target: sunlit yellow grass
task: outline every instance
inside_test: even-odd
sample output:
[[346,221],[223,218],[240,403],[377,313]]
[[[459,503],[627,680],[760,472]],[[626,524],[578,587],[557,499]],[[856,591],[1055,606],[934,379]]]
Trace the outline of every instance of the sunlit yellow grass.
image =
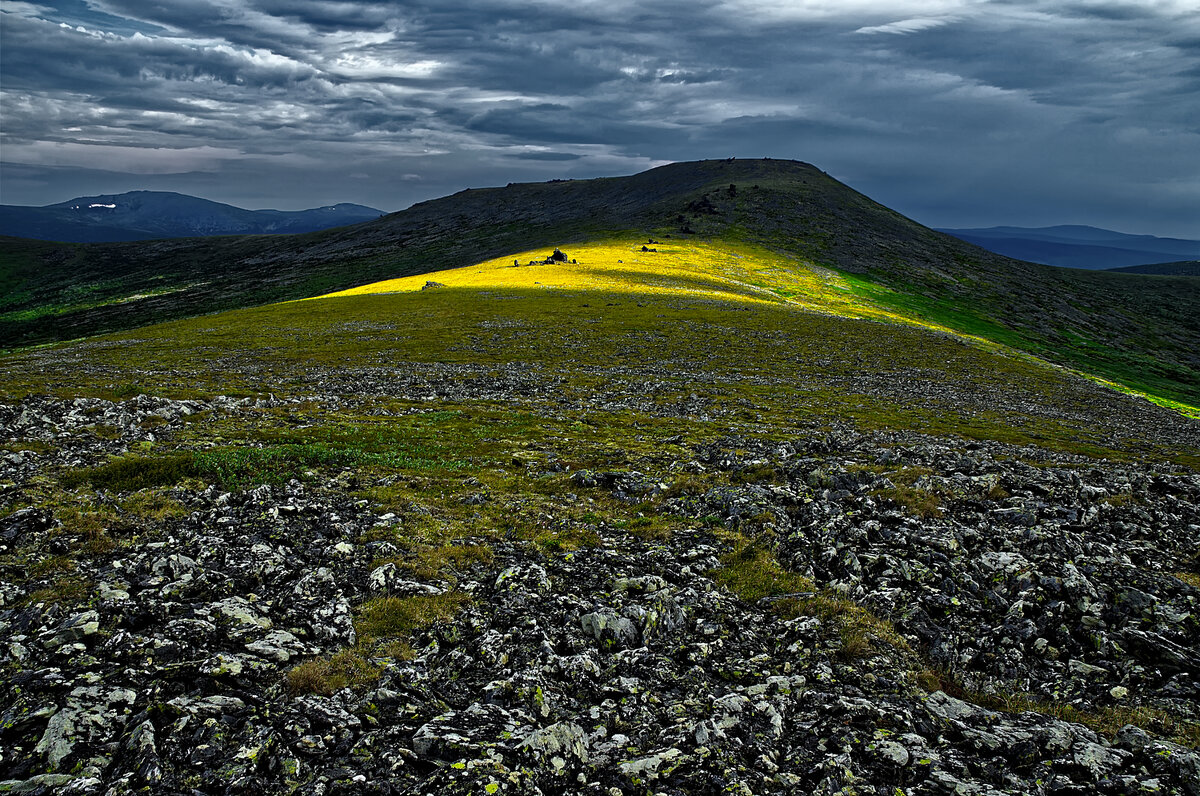
[[[948,332],[952,330],[896,314],[855,293],[848,281],[834,271],[754,247],[689,241],[675,241],[651,244],[625,240],[564,246],[565,253],[575,262],[528,265],[546,259],[554,247],[523,252],[464,267],[373,283],[319,297],[324,298],[353,295],[420,291],[430,280],[452,288],[574,290],[701,297],[735,301],[793,305],[801,309],[850,317],[913,323]],[[658,251],[642,252],[643,244]]]
[[[898,312],[872,300],[839,273],[792,257],[742,244],[674,240],[650,244],[643,240],[624,239],[563,246],[571,262],[543,264],[555,247],[522,252],[463,267],[373,283],[321,296],[317,299],[357,295],[418,292],[430,281],[452,288],[480,290],[529,289],[588,291],[642,295],[662,295],[793,306],[806,311],[917,326],[959,337],[987,349],[1030,360],[1038,358],[996,342]],[[1166,400],[1086,374],[1081,374],[1127,393],[1136,394],[1191,416],[1197,416],[1197,408]],[[644,245],[657,251],[643,252]]]
[[531,261],[544,261],[554,248],[527,251],[464,267],[411,277],[383,281],[332,294],[338,296],[420,290],[429,279],[450,287],[484,289],[541,287],[547,289],[591,290],[607,292],[665,294],[718,297],[731,300],[780,302],[784,300],[765,285],[754,285],[748,277],[765,269],[761,258],[745,256],[720,247],[704,244],[653,244],[658,252],[641,252],[642,242],[621,241],[565,246],[566,255],[577,262],[529,265]]

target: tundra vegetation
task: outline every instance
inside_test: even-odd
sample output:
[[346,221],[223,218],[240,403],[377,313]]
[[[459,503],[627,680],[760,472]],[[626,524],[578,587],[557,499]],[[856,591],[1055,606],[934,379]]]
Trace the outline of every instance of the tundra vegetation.
[[[606,235],[505,249],[464,267],[402,277],[305,299],[203,315],[9,354],[0,360],[5,472],[0,489],[0,649],[4,788],[97,792],[830,793],[1079,792],[1196,793],[1200,736],[1200,425],[1189,416],[1193,374],[1126,379],[1126,393],[1035,355],[1030,348],[928,295],[901,301],[880,282],[745,238],[702,235],[731,202],[768,211],[765,180],[697,198],[685,217],[693,233]],[[543,259],[557,245],[569,261],[513,266]]]

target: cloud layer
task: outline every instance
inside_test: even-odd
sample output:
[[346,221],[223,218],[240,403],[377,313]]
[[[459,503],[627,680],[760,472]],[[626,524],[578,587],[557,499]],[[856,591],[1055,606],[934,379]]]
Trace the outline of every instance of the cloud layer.
[[869,195],[931,225],[1092,223],[1128,231],[1200,236],[1200,20],[1189,0],[910,0],[646,0],[367,2],[360,0],[202,0],[168,3],[121,0],[70,0],[51,4],[7,2],[0,29],[3,203],[43,204],[81,194],[147,188],[178,190],[245,206],[295,208],[349,200],[391,210],[463,187],[557,177],[631,173],[667,161],[734,155],[788,157],[810,161]]

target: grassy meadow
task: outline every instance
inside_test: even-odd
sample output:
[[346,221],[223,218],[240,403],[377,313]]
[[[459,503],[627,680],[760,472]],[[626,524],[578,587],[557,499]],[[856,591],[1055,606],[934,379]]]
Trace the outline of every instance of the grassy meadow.
[[[527,266],[548,256],[552,247],[509,255],[461,268],[365,285],[321,297],[176,321],[52,348],[31,350],[0,359],[0,388],[10,399],[35,393],[118,397],[142,392],[177,397],[217,395],[306,395],[331,374],[384,373],[394,365],[465,366],[480,378],[513,372],[552,388],[551,398],[560,405],[592,406],[608,391],[636,391],[642,409],[691,402],[711,434],[749,428],[768,433],[849,424],[865,429],[894,428],[1046,446],[1052,449],[1110,456],[1149,455],[1189,461],[1194,453],[1167,448],[1127,425],[1115,397],[1063,369],[977,335],[963,335],[916,316],[904,316],[846,275],[751,246],[618,239],[563,248],[574,262]],[[423,291],[428,280],[444,286]]]

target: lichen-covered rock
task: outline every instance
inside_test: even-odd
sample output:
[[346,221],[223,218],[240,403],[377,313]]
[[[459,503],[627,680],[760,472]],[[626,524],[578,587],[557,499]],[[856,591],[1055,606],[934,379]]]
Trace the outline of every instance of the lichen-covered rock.
[[[791,794],[1200,794],[1200,755],[1130,724],[1111,736],[1046,714],[1200,717],[1200,590],[1177,576],[1200,531],[1200,477],[1183,470],[1050,456],[1034,468],[1010,446],[901,434],[834,431],[786,440],[744,437],[619,469],[565,472],[570,462],[529,450],[519,464],[523,477],[557,477],[581,512],[604,500],[674,520],[674,533],[638,535],[599,521],[588,524],[595,543],[558,547],[490,526],[492,498],[450,502],[455,521],[486,537],[487,560],[435,579],[405,565],[393,529],[431,521],[441,509],[410,497],[384,515],[362,498],[352,472],[232,490],[189,484],[170,493],[183,509],[149,532],[79,561],[77,601],[33,598],[51,576],[0,584],[0,793],[136,793]],[[94,465],[153,434],[164,440],[197,411],[238,418],[256,409],[253,400],[72,402],[39,398],[0,407],[0,421],[24,436],[62,444],[46,454],[6,461],[15,490],[31,488],[47,467]],[[421,378],[399,369],[361,377],[366,389],[477,400],[559,400],[553,383],[504,368],[487,377],[440,365]],[[471,600],[453,618],[416,624],[403,651],[360,646],[355,611],[378,598],[433,600],[467,594]],[[734,531],[813,583],[812,591],[744,601],[716,581]],[[58,515],[21,507],[0,519],[0,556],[19,554],[53,572]],[[328,660],[347,649],[361,655],[368,682],[305,693],[286,677],[298,663]],[[613,405],[694,414],[718,410],[699,397],[671,408],[613,387]],[[902,468],[917,491],[937,499],[925,513],[903,503]],[[568,526],[553,510],[535,506],[537,531]],[[870,610],[880,623],[847,628],[847,605]],[[99,418],[116,429],[107,440],[76,433]],[[667,488],[679,474],[714,476],[687,490]],[[1016,695],[1044,712],[998,709]],[[342,389],[343,374],[327,374],[327,389]],[[467,496],[491,494],[479,479]],[[333,409],[348,396],[322,396]]]

